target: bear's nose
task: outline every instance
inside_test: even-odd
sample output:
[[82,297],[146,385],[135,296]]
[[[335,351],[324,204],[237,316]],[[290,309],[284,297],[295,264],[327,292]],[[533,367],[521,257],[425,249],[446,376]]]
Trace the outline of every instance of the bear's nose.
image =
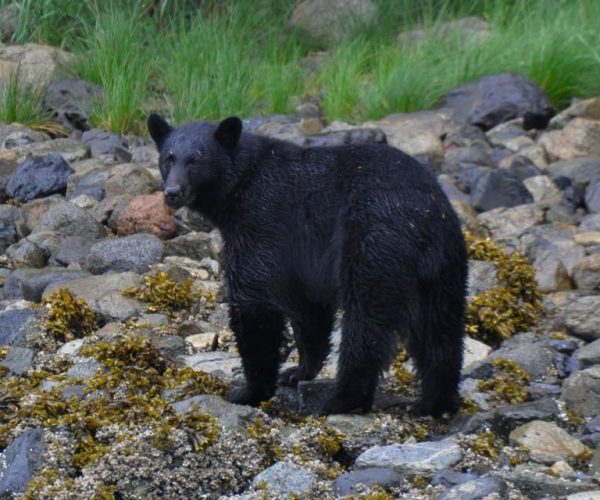
[[164,193],[167,200],[168,201],[175,201],[179,198],[180,198],[182,193],[181,186],[179,185],[175,185],[173,186],[169,186],[165,188]]

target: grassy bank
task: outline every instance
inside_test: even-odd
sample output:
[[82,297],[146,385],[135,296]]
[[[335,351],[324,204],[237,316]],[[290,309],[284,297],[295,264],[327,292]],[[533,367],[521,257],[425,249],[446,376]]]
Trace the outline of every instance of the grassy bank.
[[[48,43],[80,54],[74,74],[105,86],[105,105],[94,112],[93,123],[118,132],[139,132],[145,112],[159,109],[178,122],[201,118],[214,119],[231,114],[251,115],[292,112],[297,99],[315,95],[321,99],[327,118],[355,121],[378,118],[392,112],[430,108],[445,91],[474,78],[502,71],[519,71],[543,87],[557,107],[564,106],[572,96],[600,95],[600,3],[596,0],[377,0],[380,15],[377,24],[364,27],[350,39],[330,48],[322,63],[313,71],[306,70],[305,58],[317,48],[297,37],[283,35],[285,23],[295,0],[130,0],[20,0],[21,15],[14,41]],[[489,21],[492,33],[480,43],[452,35],[441,42],[434,34],[438,22],[475,14]],[[431,28],[421,42],[398,44],[397,34],[420,24]]]

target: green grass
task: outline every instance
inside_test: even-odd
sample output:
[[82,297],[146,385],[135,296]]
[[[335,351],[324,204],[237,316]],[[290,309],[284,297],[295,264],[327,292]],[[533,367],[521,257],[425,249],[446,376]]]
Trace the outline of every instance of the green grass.
[[[380,118],[390,113],[431,108],[446,91],[475,78],[503,71],[518,71],[539,84],[558,108],[565,106],[573,96],[583,97],[600,94],[600,0],[374,0],[380,12],[379,21],[329,50],[322,64],[312,73],[303,68],[303,61],[315,48],[294,35],[284,36],[284,26],[296,0],[41,0],[18,0],[22,12],[14,40],[53,44],[75,52],[79,56],[73,74],[105,86],[105,99],[91,118],[95,124],[120,133],[143,131],[143,117],[150,111],[161,111],[178,123],[196,119],[216,119],[236,113],[243,116],[292,112],[299,99],[315,96],[321,101],[327,120],[341,119],[353,122]],[[475,14],[492,24],[489,39],[479,44],[452,36],[440,41],[434,34],[438,22]],[[402,46],[396,41],[398,33],[418,25],[429,28],[423,41]]]
[[22,82],[19,76],[19,71],[14,71],[9,79],[4,81],[0,80],[0,122],[13,123],[20,123],[26,125],[35,125],[40,124],[48,119],[48,114],[43,111],[42,101],[44,90],[45,89]]

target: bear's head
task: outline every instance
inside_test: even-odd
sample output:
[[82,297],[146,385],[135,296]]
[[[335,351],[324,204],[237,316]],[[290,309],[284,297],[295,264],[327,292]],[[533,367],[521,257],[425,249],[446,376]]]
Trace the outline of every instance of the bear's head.
[[163,186],[166,204],[174,208],[179,208],[183,206],[196,207],[201,200],[199,198],[217,190],[225,170],[232,164],[242,131],[242,121],[236,117],[228,117],[218,124],[207,122],[194,122],[178,127],[171,127],[163,117],[152,113],[148,118],[148,130],[160,153],[159,167],[163,181]]

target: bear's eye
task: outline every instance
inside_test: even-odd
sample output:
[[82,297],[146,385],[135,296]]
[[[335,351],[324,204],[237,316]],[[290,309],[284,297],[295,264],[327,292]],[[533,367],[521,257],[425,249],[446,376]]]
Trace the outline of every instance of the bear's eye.
[[165,166],[170,166],[173,164],[174,160],[174,154],[172,151],[168,151],[165,156],[164,161]]
[[198,164],[200,160],[200,155],[198,154],[194,154],[192,155],[186,159],[185,166],[190,169],[194,167],[194,165]]

